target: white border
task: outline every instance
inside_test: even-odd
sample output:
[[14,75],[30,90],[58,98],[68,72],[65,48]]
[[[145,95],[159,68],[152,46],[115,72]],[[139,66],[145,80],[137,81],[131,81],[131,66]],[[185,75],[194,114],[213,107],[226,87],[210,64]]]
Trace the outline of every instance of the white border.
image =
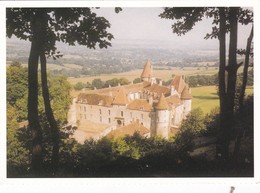
[[[6,101],[5,92],[1,92],[1,97],[0,106],[1,112],[0,121],[2,126],[0,129],[0,191],[4,187],[4,191],[14,190],[24,192],[24,190],[41,192],[52,191],[51,187],[55,188],[52,190],[69,192],[73,191],[75,187],[79,187],[82,189],[75,189],[78,191],[101,191],[130,192],[136,191],[141,192],[173,192],[182,190],[187,191],[193,191],[195,190],[188,187],[197,187],[200,192],[209,191],[200,187],[209,187],[211,192],[214,192],[214,187],[217,185],[227,192],[230,185],[238,186],[246,188],[249,185],[253,185],[260,182],[259,169],[260,158],[259,155],[259,129],[256,127],[259,126],[259,120],[256,119],[259,111],[256,107],[260,107],[260,101],[259,92],[255,92],[254,96],[255,106],[255,128],[254,126],[255,134],[254,148],[255,158],[255,178],[77,178],[73,179],[69,178],[55,179],[6,179],[6,122],[5,117]],[[0,69],[1,74],[0,78],[1,84],[1,90],[5,90],[6,71],[5,62],[6,55],[5,26],[5,7],[85,7],[155,7],[178,6],[233,6],[254,7],[254,14],[255,31],[254,36],[255,70],[255,74],[258,75],[260,62],[259,51],[259,33],[260,15],[259,11],[260,5],[260,0],[234,1],[208,1],[200,0],[186,1],[177,0],[173,1],[72,1],[13,1],[9,2],[5,1],[0,2],[0,6],[1,24],[0,28],[1,40],[0,48],[2,57],[0,57],[1,62]],[[255,76],[255,91],[259,91],[259,82],[260,76]],[[254,191],[255,186],[251,186],[250,192]],[[177,189],[172,189],[173,187]]]

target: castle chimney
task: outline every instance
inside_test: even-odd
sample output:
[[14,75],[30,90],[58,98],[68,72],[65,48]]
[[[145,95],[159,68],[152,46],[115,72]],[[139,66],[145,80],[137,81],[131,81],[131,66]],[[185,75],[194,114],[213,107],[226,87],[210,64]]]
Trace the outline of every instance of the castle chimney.
[[149,96],[148,101],[151,106],[153,105],[153,97],[151,96]]
[[172,84],[171,89],[171,96],[174,95],[175,91],[175,88]]

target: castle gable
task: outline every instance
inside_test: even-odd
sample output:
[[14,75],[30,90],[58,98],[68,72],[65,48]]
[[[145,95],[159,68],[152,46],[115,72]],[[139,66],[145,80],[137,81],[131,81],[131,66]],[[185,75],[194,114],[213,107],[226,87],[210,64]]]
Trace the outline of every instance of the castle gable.
[[127,96],[123,87],[121,87],[116,96],[113,102],[113,105],[127,105],[129,102]]
[[184,88],[186,83],[185,82],[181,75],[176,75],[170,85],[173,86],[174,86],[174,87],[177,91],[178,93],[182,93],[182,92]]

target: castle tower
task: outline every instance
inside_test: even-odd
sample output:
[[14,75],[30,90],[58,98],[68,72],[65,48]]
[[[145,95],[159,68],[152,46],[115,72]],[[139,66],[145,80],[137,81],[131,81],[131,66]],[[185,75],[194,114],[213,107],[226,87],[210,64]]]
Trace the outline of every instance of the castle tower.
[[143,71],[141,75],[141,80],[144,81],[149,81],[149,83],[152,79],[152,73],[153,67],[150,61],[148,59],[147,62],[144,67]]
[[164,137],[164,138],[168,139],[169,127],[169,119],[170,113],[168,104],[163,94],[162,94],[157,105],[155,106],[156,114],[156,135],[159,136]]
[[191,90],[187,84],[186,84],[181,94],[181,99],[183,102],[184,106],[184,110],[183,110],[185,118],[190,112],[191,110],[192,99]]

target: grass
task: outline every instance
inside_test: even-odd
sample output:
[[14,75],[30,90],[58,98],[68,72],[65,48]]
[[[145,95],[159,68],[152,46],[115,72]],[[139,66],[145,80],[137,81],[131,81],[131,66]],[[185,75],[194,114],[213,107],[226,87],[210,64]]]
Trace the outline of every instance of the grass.
[[[217,87],[215,86],[203,86],[201,87],[191,88],[192,92],[192,97],[193,95],[192,102],[192,109],[200,107],[204,113],[205,114],[210,112],[212,108],[219,107],[219,98],[217,94]],[[246,89],[246,95],[250,95],[254,93],[253,87],[250,87]]]
[[192,97],[193,95],[192,102],[192,109],[194,109],[200,107],[205,114],[210,112],[211,110],[212,109],[219,106],[219,98],[217,94],[217,87],[215,86],[202,86],[204,87],[200,87],[192,88]]

